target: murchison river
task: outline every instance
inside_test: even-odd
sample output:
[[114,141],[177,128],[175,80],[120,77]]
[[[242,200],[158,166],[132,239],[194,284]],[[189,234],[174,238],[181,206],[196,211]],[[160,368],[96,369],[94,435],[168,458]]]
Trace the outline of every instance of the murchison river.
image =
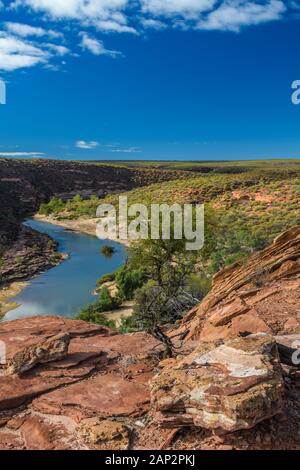
[[[24,224],[38,231],[49,235],[59,243],[59,251],[69,254],[69,258],[57,266],[31,280],[26,288],[16,297],[12,300],[18,303],[19,307],[5,314],[4,320],[10,320],[25,317],[40,315],[56,315],[68,317],[72,317],[85,305],[95,300],[93,293],[97,281],[102,275],[113,272],[126,261],[126,249],[120,244],[113,242],[102,241],[95,237],[66,230],[59,226],[35,220],[29,219]],[[115,247],[115,253],[109,258],[101,254],[101,247],[108,244]]]

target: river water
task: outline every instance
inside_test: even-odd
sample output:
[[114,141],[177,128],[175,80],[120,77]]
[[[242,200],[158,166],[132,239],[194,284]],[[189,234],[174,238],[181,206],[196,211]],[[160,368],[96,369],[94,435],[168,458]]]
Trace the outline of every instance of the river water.
[[39,315],[56,315],[68,317],[73,317],[81,307],[95,300],[93,293],[97,281],[102,275],[113,272],[126,261],[126,249],[121,245],[114,242],[109,242],[110,246],[114,246],[115,252],[110,259],[101,254],[101,247],[109,243],[106,241],[102,241],[95,237],[90,236],[66,230],[61,227],[32,219],[28,219],[25,224],[38,231],[47,234],[59,243],[59,251],[69,254],[69,258],[61,264],[34,278],[24,290],[16,297],[11,299],[21,305],[5,315],[4,320],[8,320]]

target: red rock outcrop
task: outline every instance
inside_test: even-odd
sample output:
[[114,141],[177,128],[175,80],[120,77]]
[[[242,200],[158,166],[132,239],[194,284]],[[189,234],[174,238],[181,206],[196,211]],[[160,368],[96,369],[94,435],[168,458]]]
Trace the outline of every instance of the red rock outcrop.
[[61,333],[57,335],[36,344],[30,344],[26,347],[15,352],[11,356],[6,358],[5,371],[6,375],[18,374],[19,375],[23,374],[37,365],[59,360],[64,358],[67,355],[70,339],[69,333]]
[[[185,345],[183,352],[184,356],[163,365],[162,370],[151,382],[152,402],[157,412],[156,416],[162,426],[169,427],[185,426],[191,424],[203,428],[229,430],[235,430],[249,428],[281,411],[282,395],[282,374],[276,360],[277,351],[270,353],[274,335],[278,344],[275,348],[280,354],[282,362],[296,368],[299,355],[297,351],[300,329],[300,226],[279,235],[270,247],[254,255],[244,264],[236,264],[225,269],[215,276],[212,290],[199,307],[192,310],[184,319],[174,336],[183,333]],[[254,339],[257,344],[253,351],[247,353],[247,347]],[[269,364],[268,372],[260,370],[258,356],[264,365]],[[253,375],[248,373],[249,360],[256,364],[252,370]],[[262,355],[263,344],[269,347],[269,352]],[[241,371],[239,376],[232,372],[236,366]],[[264,338],[262,345],[257,338]],[[299,397],[295,408],[299,409]]]
[[217,430],[233,431],[251,428],[261,421],[270,418],[281,411],[283,398],[283,382],[279,357],[275,340],[267,334],[249,335],[245,338],[237,338],[218,345],[211,343],[204,343],[196,348],[191,354],[163,369],[152,381],[151,386],[153,407],[158,411],[157,418],[164,427],[174,427],[190,425]]
[[[0,340],[6,345],[7,359],[20,358],[21,369],[16,368],[13,375],[6,375],[5,366],[0,371],[0,449],[124,449],[130,447],[136,449],[300,449],[299,355],[300,321],[300,227],[279,236],[270,247],[255,255],[244,265],[230,267],[215,276],[213,289],[201,305],[190,312],[176,330],[170,333],[181,347],[176,358],[159,363],[159,344],[147,334],[117,335],[104,327],[56,317],[37,317],[0,324]],[[58,335],[70,342],[68,348],[58,348],[60,356],[56,358],[57,348],[50,349]],[[40,346],[48,344],[48,355],[39,354]],[[27,370],[22,367],[28,362],[32,368]],[[182,346],[179,333],[184,335]]]
[[272,245],[262,251],[255,254],[244,264],[235,264],[218,273],[214,278],[212,291],[197,308],[187,315],[182,325],[182,329],[188,331],[186,341],[193,340],[210,341],[233,338],[244,332],[253,333],[265,332],[277,335],[281,333],[291,333],[300,331],[300,226],[286,232],[275,239]]
[[[101,443],[105,447],[109,441],[112,446],[125,448],[128,436],[135,426],[135,422],[142,418],[150,410],[150,394],[148,383],[153,374],[153,356],[157,350],[157,343],[149,336],[143,333],[132,335],[116,335],[107,328],[83,322],[55,317],[35,317],[0,324],[0,339],[6,346],[7,366],[14,375],[8,375],[5,364],[0,372],[0,448],[56,449],[69,448],[75,449],[90,448],[98,448]],[[117,425],[119,418],[123,420],[124,426]]]

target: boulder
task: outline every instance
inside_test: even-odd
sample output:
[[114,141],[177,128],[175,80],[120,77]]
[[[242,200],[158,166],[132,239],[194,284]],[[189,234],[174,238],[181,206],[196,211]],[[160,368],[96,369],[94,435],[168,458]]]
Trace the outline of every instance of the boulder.
[[276,344],[273,338],[265,334],[258,334],[225,342],[205,343],[197,347],[190,355],[163,369],[151,382],[151,396],[152,404],[157,413],[157,419],[163,427],[176,427],[190,425],[221,431],[234,431],[251,428],[261,421],[268,419],[280,412],[282,406],[283,392],[283,383],[280,364]]
[[67,355],[70,339],[70,335],[67,333],[62,333],[52,337],[36,345],[26,347],[16,352],[7,362],[5,371],[6,375],[21,374],[30,370],[38,364],[41,364],[62,359]]
[[82,421],[79,432],[83,439],[89,447],[112,450],[126,450],[129,445],[130,432],[126,426],[123,423],[111,420],[100,420],[97,418],[90,418]]

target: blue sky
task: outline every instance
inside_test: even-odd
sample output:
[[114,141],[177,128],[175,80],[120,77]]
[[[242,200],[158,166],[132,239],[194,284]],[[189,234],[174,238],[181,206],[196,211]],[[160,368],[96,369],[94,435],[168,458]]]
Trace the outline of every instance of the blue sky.
[[0,156],[36,156],[72,159],[243,159],[300,157],[300,107],[291,103],[291,83],[300,78],[299,48],[300,18],[300,1],[190,0],[0,0],[0,76],[7,86],[7,104],[0,107]]

